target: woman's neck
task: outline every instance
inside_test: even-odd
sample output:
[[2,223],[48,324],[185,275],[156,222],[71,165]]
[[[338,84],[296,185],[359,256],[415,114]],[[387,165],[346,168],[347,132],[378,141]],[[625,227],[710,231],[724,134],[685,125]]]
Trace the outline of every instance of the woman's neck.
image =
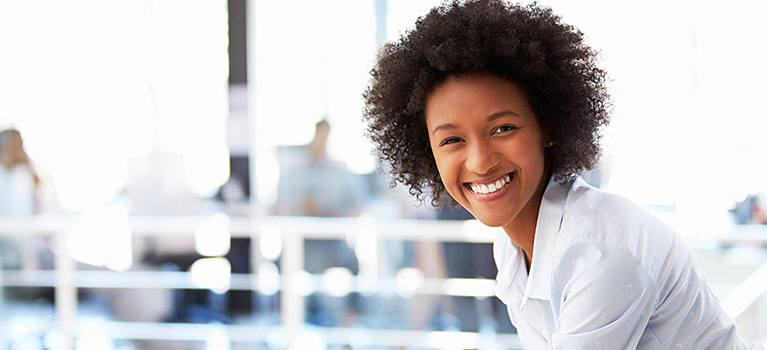
[[[521,248],[525,254],[528,271],[532,261],[533,255],[533,250],[535,238],[535,232],[537,220],[537,209],[536,212],[531,218],[517,222],[518,220],[511,224],[504,227],[505,232],[514,243]],[[540,204],[540,200],[538,200],[538,204],[535,208],[539,208]]]
[[503,227],[505,232],[514,243],[521,248],[525,254],[528,271],[532,263],[536,229],[537,225],[538,215],[544,192],[552,175],[547,172],[542,178],[532,197],[528,203],[511,223]]

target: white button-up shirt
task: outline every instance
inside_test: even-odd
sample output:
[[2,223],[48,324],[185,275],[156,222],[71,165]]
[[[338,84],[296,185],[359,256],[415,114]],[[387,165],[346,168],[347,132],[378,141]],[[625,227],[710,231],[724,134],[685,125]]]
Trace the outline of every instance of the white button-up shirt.
[[532,265],[528,274],[522,250],[503,231],[499,232],[494,245],[494,255],[498,269],[496,294],[507,306],[509,315],[526,349],[611,349],[764,349],[755,343],[750,348],[738,338],[734,323],[724,312],[706,284],[704,276],[696,264],[690,249],[681,238],[662,222],[624,198],[597,190],[577,178],[564,183],[551,181],[544,193],[536,228]]

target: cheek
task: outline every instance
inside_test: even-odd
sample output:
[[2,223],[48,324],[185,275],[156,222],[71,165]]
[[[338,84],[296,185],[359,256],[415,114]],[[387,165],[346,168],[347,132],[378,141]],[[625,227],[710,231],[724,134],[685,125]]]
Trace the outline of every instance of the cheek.
[[533,172],[538,172],[542,171],[545,167],[545,156],[543,150],[537,150],[528,154],[527,165],[530,169],[535,171]]
[[436,165],[440,179],[444,186],[447,187],[450,180],[449,172],[446,169],[444,165],[440,161],[436,161]]
[[454,195],[455,188],[457,179],[457,175],[455,171],[449,166],[450,164],[449,162],[441,161],[435,157],[437,170],[440,176],[440,179],[443,185],[450,195]]
[[538,183],[545,176],[546,162],[545,152],[541,149],[534,152],[531,152],[528,156],[527,162],[529,181],[532,183]]

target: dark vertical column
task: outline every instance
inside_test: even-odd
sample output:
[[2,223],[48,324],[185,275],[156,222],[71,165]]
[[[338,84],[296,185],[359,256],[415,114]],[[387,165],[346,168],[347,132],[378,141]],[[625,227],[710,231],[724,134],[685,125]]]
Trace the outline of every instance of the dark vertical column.
[[[243,140],[248,140],[247,129],[241,126],[247,125],[247,44],[247,0],[228,0],[228,29],[229,45],[228,49],[229,63],[229,86],[230,112],[228,124],[228,136]],[[230,139],[230,177],[237,180],[236,183],[240,185],[243,193],[247,196],[251,196],[250,181],[250,159],[247,148],[242,148],[242,141],[234,142]],[[250,273],[251,246],[249,238],[234,238],[231,242],[231,248],[226,257],[231,263],[233,273]],[[220,301],[229,312],[230,317],[236,314],[253,314],[258,311],[254,302],[256,294],[251,291],[228,291],[226,300]]]
[[228,11],[229,19],[228,23],[229,35],[229,85],[242,84],[247,84],[247,0],[228,0]]

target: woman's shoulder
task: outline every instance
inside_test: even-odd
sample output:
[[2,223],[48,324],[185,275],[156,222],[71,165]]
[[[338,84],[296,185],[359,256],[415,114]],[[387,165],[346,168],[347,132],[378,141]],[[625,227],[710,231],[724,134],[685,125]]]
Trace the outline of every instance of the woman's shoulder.
[[593,249],[610,249],[627,259],[633,261],[641,261],[650,270],[659,269],[668,255],[679,249],[683,243],[678,235],[665,223],[635,203],[623,196],[603,191],[590,186],[581,180],[576,179],[569,192],[557,238],[557,254],[569,254],[576,250],[589,246]]
[[[608,192],[592,187],[580,178],[575,178],[568,194],[562,220],[562,229],[572,229],[573,233],[584,235],[595,235],[607,239],[614,239],[627,234],[647,231],[668,234],[674,232],[665,223],[637,204],[624,196]],[[576,230],[577,226],[588,228],[585,230]],[[597,234],[604,234],[604,237]]]
[[638,205],[629,199],[621,195],[605,191],[594,187],[585,182],[582,178],[577,177],[569,181],[571,185],[567,198],[566,207],[569,211],[592,215],[596,215],[595,219],[608,219],[618,215],[624,218],[631,218],[639,216],[644,210]]

